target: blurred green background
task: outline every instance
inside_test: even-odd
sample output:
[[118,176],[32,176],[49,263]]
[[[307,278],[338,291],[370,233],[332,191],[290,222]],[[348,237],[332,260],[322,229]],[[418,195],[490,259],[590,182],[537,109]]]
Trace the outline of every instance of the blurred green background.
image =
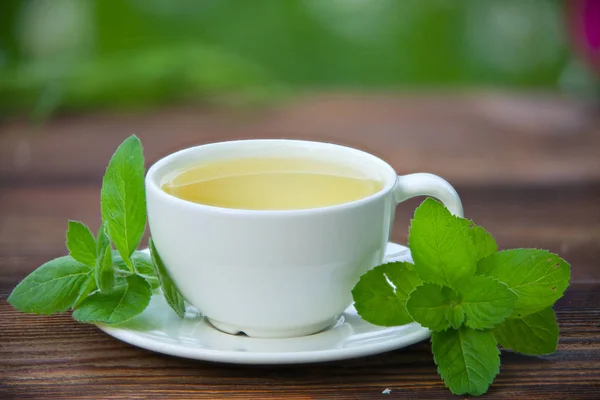
[[44,117],[59,111],[116,108],[134,109],[185,101],[257,102],[314,90],[441,90],[478,87],[495,87],[588,93],[596,87],[592,76],[569,49],[564,2],[553,0],[0,0],[0,113]]

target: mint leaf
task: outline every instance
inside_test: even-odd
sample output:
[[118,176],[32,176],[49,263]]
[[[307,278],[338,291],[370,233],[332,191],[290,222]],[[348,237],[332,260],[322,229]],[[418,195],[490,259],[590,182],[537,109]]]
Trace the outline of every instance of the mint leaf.
[[491,328],[505,320],[512,312],[518,296],[505,284],[499,281],[494,278],[482,276],[472,276],[464,279],[456,288],[460,296],[460,305],[466,316],[465,325],[471,328],[478,329],[484,329]]
[[378,266],[364,274],[352,290],[356,310],[363,319],[373,324],[383,326],[394,326],[406,324],[414,321],[406,309],[406,302],[410,293],[422,282],[416,273],[411,263],[405,262],[393,262]]
[[437,331],[445,330],[451,327],[455,329],[459,328],[463,323],[470,328],[479,329],[491,328],[505,320],[512,312],[517,296],[509,287],[493,278],[480,276],[466,277],[452,289],[448,287],[430,283],[424,284],[411,293],[406,306],[411,316],[422,325],[432,330]]
[[65,311],[71,307],[79,295],[81,287],[93,271],[90,267],[76,260],[71,256],[63,256],[47,262],[35,270],[16,286],[8,298],[8,302],[20,311],[29,313],[48,314]]
[[492,254],[498,251],[498,247],[496,242],[492,236],[486,230],[479,226],[473,226],[469,232],[472,239],[475,245],[477,253],[476,259],[479,260]]
[[556,350],[558,342],[559,330],[554,310],[550,307],[536,313],[517,319],[509,319],[500,325],[494,328],[493,332],[499,343],[502,347],[511,349],[520,353],[532,355],[540,355],[553,353]]
[[478,266],[478,274],[494,277],[508,285],[518,296],[511,317],[520,317],[540,311],[551,306],[561,297],[568,286],[570,275],[570,266],[560,257],[545,250],[531,249],[515,249],[497,252],[479,261]]
[[101,194],[101,202],[102,216],[108,235],[131,270],[130,256],[139,244],[145,228],[146,220],[146,204],[144,182],[144,161],[141,143],[136,136],[132,135],[119,146],[110,161],[103,179]]
[[149,247],[156,275],[158,278],[165,298],[170,307],[182,318],[185,316],[185,304],[182,296],[171,279],[164,264],[161,259],[153,243],[152,239],[149,239]]
[[136,275],[131,275],[126,278],[127,284],[116,288],[112,291],[108,293],[97,292],[86,298],[73,313],[73,318],[81,322],[114,324],[124,322],[134,317],[142,312],[148,306],[151,296],[151,289],[144,279]]
[[468,232],[474,244],[476,253],[476,260],[479,260],[485,257],[494,253],[499,249],[493,237],[486,230],[467,219],[459,218],[461,223],[464,227],[468,228]]
[[463,309],[459,306],[454,306],[449,309],[445,316],[452,329],[458,329],[463,323],[465,319],[465,314]]
[[75,260],[92,267],[95,265],[96,259],[96,242],[88,227],[79,221],[70,220],[68,223],[68,229],[66,235],[66,245],[71,255]]
[[96,252],[97,256],[95,265],[101,264],[103,259],[105,255],[106,248],[110,246],[110,240],[106,234],[105,223],[103,222],[100,227],[97,234],[96,245]]
[[81,286],[77,297],[73,303],[71,307],[72,309],[76,309],[90,294],[98,289],[96,282],[95,273],[91,272]]
[[153,290],[160,287],[160,283],[155,271],[150,255],[148,253],[140,251],[135,251],[131,257],[135,272],[140,276],[144,278],[150,285]]
[[463,327],[458,330],[450,330],[432,333],[432,348],[435,363],[438,367],[438,371],[447,386],[453,394],[458,395],[468,394],[477,396],[485,393],[499,371],[500,360],[499,353],[494,335],[489,330],[479,331]]
[[[136,251],[130,257],[134,269],[134,273],[144,278],[150,285],[153,290],[160,288],[160,283],[156,274],[150,255],[144,251]],[[117,276],[123,277],[131,274],[131,272],[121,257],[117,255],[114,258],[113,263]]]
[[409,245],[415,265],[415,269],[422,280],[452,287],[451,286],[465,277],[474,275],[476,268],[476,252],[475,245],[470,236],[469,231],[458,217],[453,216],[442,204],[432,199],[426,199],[416,210],[409,230]]
[[[124,277],[128,276],[132,274],[132,271],[130,270],[128,265],[125,264],[125,262],[120,255],[116,254],[113,254],[113,265],[115,272],[116,276],[120,277]],[[129,258],[133,259],[135,253]],[[135,269],[134,272],[135,274]]]
[[458,328],[463,323],[464,317],[464,313],[459,305],[459,295],[450,288],[446,286],[442,286],[432,283],[426,283],[421,286],[417,287],[410,295],[406,304],[406,308],[415,321],[423,326],[435,331],[440,331],[448,329],[450,327]]
[[112,290],[115,285],[115,269],[113,266],[113,253],[109,238],[106,234],[105,230],[106,224],[103,222],[98,232],[97,239],[97,248],[98,256],[95,269],[95,279],[96,287],[102,292],[106,292]]
[[112,255],[112,250],[110,246],[107,246],[104,251],[104,255],[101,261],[96,267],[95,271],[96,283],[101,292],[107,292],[113,289],[115,281],[114,276],[113,262]]

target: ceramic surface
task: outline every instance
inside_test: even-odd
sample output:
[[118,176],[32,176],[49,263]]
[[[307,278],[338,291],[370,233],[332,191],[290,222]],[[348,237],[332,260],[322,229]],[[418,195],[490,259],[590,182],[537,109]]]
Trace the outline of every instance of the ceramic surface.
[[[438,196],[454,214],[462,215],[462,206],[454,189],[443,179],[430,174],[415,174],[398,177],[393,168],[377,157],[355,149],[326,143],[288,140],[252,140],[209,144],[180,151],[164,158],[151,167],[146,178],[148,217],[153,241],[173,280],[186,299],[205,314],[218,329],[231,333],[243,332],[252,337],[285,337],[302,336],[325,329],[352,303],[351,290],[362,274],[382,261],[397,204],[408,198],[421,195]],[[384,189],[370,196],[353,202],[327,207],[302,210],[266,211],[228,209],[197,204],[177,198],[161,190],[160,184],[171,172],[202,160],[206,162],[217,159],[255,156],[297,157],[322,159],[358,168],[368,176],[383,181]]]
[[[302,337],[286,338],[253,338],[241,335],[231,335],[220,331],[215,328],[193,308],[188,309],[185,319],[180,319],[168,306],[161,295],[155,295],[147,309],[138,317],[120,326],[99,325],[99,328],[115,338],[139,347],[165,354],[193,359],[242,364],[286,364],[318,362],[345,359],[375,354],[404,347],[420,341],[429,336],[429,331],[415,323],[397,327],[383,327],[375,326],[361,319],[352,306],[346,309],[342,315],[332,326],[321,332]],[[412,261],[409,250],[404,246],[388,243],[385,260],[390,261],[395,260]]]

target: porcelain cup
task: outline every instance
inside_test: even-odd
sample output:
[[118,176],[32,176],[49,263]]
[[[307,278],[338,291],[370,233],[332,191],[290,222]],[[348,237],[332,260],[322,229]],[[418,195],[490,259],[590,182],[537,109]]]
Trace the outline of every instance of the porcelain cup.
[[[425,195],[437,198],[454,214],[462,216],[462,205],[457,193],[447,181],[433,174],[420,173],[398,176],[392,167],[378,157],[356,149],[328,143],[290,140],[243,140],[202,145],[176,152],[156,162],[149,170],[145,179],[149,223],[153,241],[173,281],[188,302],[200,310],[217,329],[233,334],[242,332],[252,337],[291,337],[311,334],[331,326],[352,301],[351,290],[363,273],[382,262],[397,205],[408,198]],[[221,208],[189,202],[171,195],[161,189],[161,184],[169,173],[201,161],[256,156],[305,157],[356,166],[368,176],[383,181],[383,188],[374,194],[353,202],[313,209],[263,211]]]

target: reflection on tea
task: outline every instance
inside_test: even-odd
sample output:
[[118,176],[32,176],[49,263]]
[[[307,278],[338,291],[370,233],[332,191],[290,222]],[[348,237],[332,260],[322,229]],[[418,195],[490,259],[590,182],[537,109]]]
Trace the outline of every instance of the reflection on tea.
[[381,190],[384,182],[367,176],[355,167],[307,158],[285,158],[257,157],[255,158],[237,158],[196,164],[170,174],[163,181],[161,187],[165,192],[182,199],[201,204],[226,208],[253,210],[288,210],[324,207],[351,202],[369,196]]

